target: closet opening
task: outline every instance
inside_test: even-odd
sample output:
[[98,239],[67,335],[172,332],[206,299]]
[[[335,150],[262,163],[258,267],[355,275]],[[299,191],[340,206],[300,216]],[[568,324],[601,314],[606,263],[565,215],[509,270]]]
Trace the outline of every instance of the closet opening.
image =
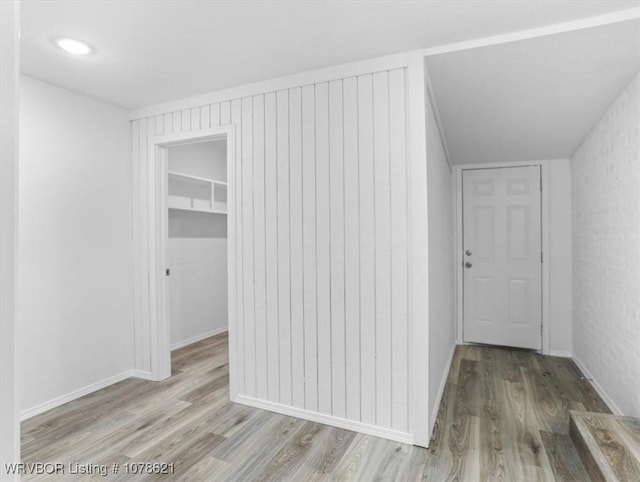
[[167,277],[171,352],[226,332],[228,328],[227,209],[226,138],[205,141],[176,145],[168,148],[167,199],[168,230],[167,251]]
[[149,289],[148,298],[150,307],[149,330],[144,330],[142,348],[146,343],[149,348],[150,372],[148,379],[163,380],[172,375],[172,352],[185,348],[182,352],[177,352],[178,358],[190,350],[209,350],[216,347],[225,352],[228,346],[229,368],[229,394],[232,401],[235,397],[234,354],[234,309],[235,305],[234,236],[233,184],[234,176],[232,125],[198,131],[166,135],[152,138],[149,145],[149,208],[147,214],[148,229]]

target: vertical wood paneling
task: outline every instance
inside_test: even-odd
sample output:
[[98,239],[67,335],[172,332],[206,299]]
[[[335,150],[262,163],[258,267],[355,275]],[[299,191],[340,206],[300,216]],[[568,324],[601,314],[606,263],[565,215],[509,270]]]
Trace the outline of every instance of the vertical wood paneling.
[[181,111],[177,111],[172,113],[172,119],[171,132],[176,133],[182,131],[182,113]]
[[200,108],[198,107],[196,108],[192,108],[190,111],[190,130],[194,131],[197,130],[201,129],[200,116]]
[[165,113],[163,117],[163,122],[164,126],[163,131],[165,135],[170,134],[173,132],[173,115],[170,113]]
[[211,115],[210,110],[211,106],[209,105],[205,105],[201,107],[200,108],[200,128],[203,129],[207,129],[211,127]]
[[236,286],[236,315],[237,365],[236,373],[238,378],[237,385],[239,393],[246,393],[245,374],[245,359],[246,355],[245,344],[245,329],[243,285],[243,256],[242,243],[243,237],[242,176],[243,171],[242,144],[242,104],[240,98],[230,102],[230,121],[235,125],[235,146],[227,146],[235,149],[234,179],[236,183],[233,190],[235,199],[235,233],[236,245],[234,249],[236,256],[235,262]]
[[316,232],[316,188],[315,165],[315,86],[304,86],[302,90],[302,167],[303,225],[303,296],[304,312],[303,319],[305,340],[304,344],[305,356],[305,408],[314,411],[318,410],[318,392],[317,377],[318,373],[317,342],[317,269]]
[[255,281],[253,219],[254,194],[253,177],[253,106],[252,98],[243,98],[242,103],[242,142],[241,155],[243,160],[242,171],[242,210],[243,214],[242,231],[243,275],[243,284],[245,335],[244,343],[245,351],[245,390],[247,395],[256,397],[256,388],[257,360],[254,285]]
[[220,103],[215,103],[210,105],[209,114],[210,112],[210,117],[209,122],[211,127],[217,127],[221,125],[221,118]]
[[345,279],[344,194],[344,165],[343,161],[344,149],[343,132],[344,128],[343,117],[343,111],[342,80],[329,82],[329,163],[330,177],[329,182],[330,190],[329,194],[330,224],[330,272],[331,346],[332,414],[338,417],[346,418],[346,385],[345,302]]
[[320,83],[315,86],[315,167],[316,183],[317,265],[317,334],[318,392],[318,409],[321,413],[332,414],[332,388],[331,375],[332,354],[331,331],[331,269],[330,246],[331,240],[330,197],[329,128],[329,83]]
[[156,115],[154,121],[155,125],[154,134],[155,136],[159,136],[164,134],[164,116],[162,115]]
[[390,182],[391,194],[390,198],[391,208],[391,282],[392,336],[392,403],[391,412],[393,429],[405,432],[408,430],[408,256],[407,191],[406,140],[405,80],[405,69],[400,69],[389,72],[390,150]]
[[185,132],[187,132],[191,130],[191,109],[183,109],[180,114],[181,114],[181,124],[180,131]]
[[373,130],[374,128],[372,78],[371,74],[358,77],[358,124],[359,160],[360,246],[360,290],[361,330],[360,334],[361,352],[361,419],[364,423],[375,424],[376,402],[376,370],[375,350],[376,332],[375,275],[375,219]]
[[359,255],[360,233],[359,226],[360,222],[359,187],[358,113],[358,94],[356,78],[347,78],[343,83],[344,145],[344,205],[345,227],[345,298],[346,392],[346,413],[348,419],[360,421],[361,417],[360,377],[361,373],[360,356],[360,268]]
[[289,98],[288,91],[278,91],[277,96],[277,113],[276,117],[277,133],[276,153],[277,157],[277,234],[278,290],[279,351],[280,374],[279,375],[280,385],[279,394],[281,404],[292,405],[292,371],[291,352],[292,348],[291,311],[291,295],[292,289],[290,281],[291,269],[290,228],[290,180],[289,153],[290,149],[289,138]]
[[376,338],[375,342],[376,378],[376,424],[385,427],[391,427],[391,345],[392,341],[391,318],[391,238],[390,183],[389,105],[389,93],[388,72],[380,72],[373,75],[374,123],[374,175],[375,189],[374,194],[375,222],[375,284]]
[[280,384],[279,380],[280,372],[279,328],[278,311],[279,298],[278,273],[278,207],[277,202],[278,192],[277,175],[277,142],[276,97],[275,92],[265,94],[264,103],[265,159],[264,176],[265,182],[264,186],[265,200],[264,207],[265,233],[266,277],[266,318],[268,370],[268,399],[280,403]]
[[302,105],[301,88],[294,88],[289,91],[289,104],[290,128],[289,132],[290,162],[290,227],[291,299],[292,373],[292,402],[295,407],[305,408],[305,389],[304,385],[305,367],[304,303],[303,298],[304,293],[303,232],[302,185],[303,178],[302,163]]
[[[235,316],[236,387],[239,394],[407,433],[409,425],[408,225],[406,87],[406,69],[398,69],[199,106],[132,122],[133,193],[136,199],[133,233],[138,253],[149,249],[147,214],[154,185],[143,182],[148,178],[148,137],[233,124],[235,137],[235,163],[233,167],[235,215],[232,229],[237,243],[229,249],[237,298],[229,316]],[[149,299],[149,256],[136,256],[136,299]],[[136,304],[136,335],[149,329],[155,306]],[[137,346],[136,367],[149,369],[150,346]]]
[[253,96],[253,232],[252,236],[254,255],[254,276],[256,365],[257,389],[256,396],[263,399],[267,399],[268,395],[267,385],[269,368],[267,355],[266,268],[265,239],[266,241],[265,220],[265,150],[264,95]]
[[219,121],[220,125],[226,125],[230,123],[230,119],[231,107],[232,102],[226,101],[228,102],[223,102],[219,104],[220,114],[219,113],[220,119]]

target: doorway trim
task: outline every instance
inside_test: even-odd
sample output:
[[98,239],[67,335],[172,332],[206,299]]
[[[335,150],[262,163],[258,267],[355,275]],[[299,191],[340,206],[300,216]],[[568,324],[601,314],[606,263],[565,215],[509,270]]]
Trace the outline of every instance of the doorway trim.
[[228,250],[227,261],[228,283],[228,314],[230,399],[234,400],[237,392],[235,371],[236,367],[235,302],[235,217],[234,195],[235,189],[235,146],[233,124],[224,126],[152,137],[148,140],[147,173],[147,210],[140,218],[139,230],[148,232],[147,243],[143,248],[148,258],[148,271],[141,276],[148,275],[149,287],[148,292],[141,293],[139,289],[135,294],[136,304],[149,306],[149,322],[136,337],[135,350],[148,359],[149,371],[142,371],[136,375],[158,382],[171,376],[171,353],[168,295],[166,287],[165,271],[167,267],[168,237],[167,195],[168,183],[168,148],[172,146],[224,139],[227,143],[226,165],[227,169],[227,234]]
[[463,260],[462,252],[463,240],[463,231],[462,174],[464,170],[533,166],[539,166],[541,170],[541,180],[542,184],[541,203],[542,257],[542,354],[550,354],[550,295],[549,288],[550,284],[549,247],[549,203],[550,199],[549,192],[549,161],[545,160],[532,161],[472,164],[458,165],[454,166],[455,179],[454,192],[455,220],[455,238],[454,242],[455,256],[455,281],[456,287],[455,294],[456,344],[469,344],[463,341]]

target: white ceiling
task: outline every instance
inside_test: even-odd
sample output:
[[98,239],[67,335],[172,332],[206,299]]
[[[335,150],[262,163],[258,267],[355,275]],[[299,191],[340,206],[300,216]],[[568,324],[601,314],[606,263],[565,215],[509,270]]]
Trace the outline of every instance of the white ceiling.
[[[557,0],[512,1],[284,1],[36,1],[22,0],[22,71],[32,76],[126,108],[134,108],[290,74],[418,48],[423,48],[544,26],[636,7],[639,1],[604,0],[600,1]],[[96,49],[93,55],[83,58],[74,58],[54,47],[50,40],[57,36],[66,36],[86,41]],[[462,59],[459,65],[465,64],[477,75],[482,75],[472,61]],[[452,118],[449,111],[445,117],[450,129]],[[436,77],[441,81],[438,69],[434,66]],[[455,149],[465,157],[468,151]],[[495,55],[508,59],[509,53]],[[519,57],[518,68],[524,68]]]
[[429,57],[427,64],[446,142],[452,162],[457,164],[536,160],[569,157],[610,105],[640,69],[640,20],[631,20],[610,25],[504,44]]

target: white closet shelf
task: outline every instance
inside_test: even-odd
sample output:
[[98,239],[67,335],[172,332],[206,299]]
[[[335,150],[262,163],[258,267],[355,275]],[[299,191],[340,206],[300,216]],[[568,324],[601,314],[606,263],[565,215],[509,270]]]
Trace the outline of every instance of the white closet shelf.
[[174,171],[169,171],[168,174],[170,177],[173,176],[196,182],[200,182],[207,183],[211,184],[212,183],[224,185],[226,186],[228,182],[214,179],[197,176],[192,175]]
[[220,214],[225,215],[228,213],[225,211],[200,208],[184,207],[173,206],[169,205],[168,209],[172,210],[187,211],[204,213],[215,214]]
[[168,175],[169,186],[168,203],[168,209],[215,214],[227,214],[227,205],[226,200],[227,182],[169,170]]

